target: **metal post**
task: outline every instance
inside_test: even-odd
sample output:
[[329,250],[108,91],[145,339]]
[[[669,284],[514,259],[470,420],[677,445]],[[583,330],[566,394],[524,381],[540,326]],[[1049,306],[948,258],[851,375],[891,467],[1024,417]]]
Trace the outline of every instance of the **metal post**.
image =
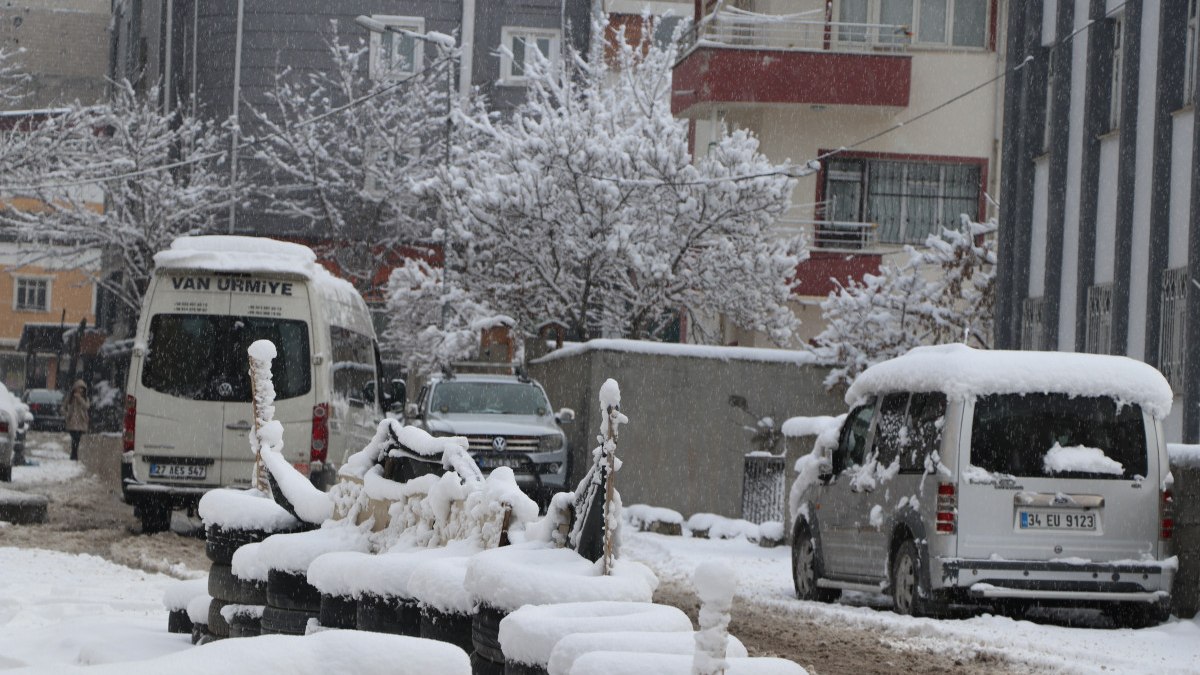
[[[235,191],[238,178],[238,147],[240,140],[240,120],[239,111],[242,49],[243,41],[244,11],[244,0],[238,0],[234,64],[233,99],[231,116],[234,123],[232,132],[231,155],[231,176],[230,189]],[[230,200],[228,231],[231,235],[236,228],[237,208],[237,198]]]

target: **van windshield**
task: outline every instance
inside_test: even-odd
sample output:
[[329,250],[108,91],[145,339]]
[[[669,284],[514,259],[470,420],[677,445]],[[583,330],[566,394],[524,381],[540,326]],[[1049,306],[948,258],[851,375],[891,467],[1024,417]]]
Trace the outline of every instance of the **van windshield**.
[[1073,397],[1063,394],[1031,394],[983,395],[976,400],[971,441],[971,464],[992,473],[1023,477],[1058,477],[1128,479],[1147,475],[1147,451],[1143,416],[1139,405],[1119,404],[1109,397]]
[[431,411],[442,413],[544,415],[549,411],[549,404],[540,388],[531,383],[463,382],[442,382],[435,387],[432,394]]
[[159,314],[151,319],[147,353],[142,372],[142,384],[155,391],[191,400],[233,402],[250,402],[252,397],[248,366],[247,347],[256,340],[267,339],[276,344],[278,355],[271,366],[276,399],[292,398],[307,393],[310,388],[310,357],[308,325],[303,321],[256,317],[217,315]]

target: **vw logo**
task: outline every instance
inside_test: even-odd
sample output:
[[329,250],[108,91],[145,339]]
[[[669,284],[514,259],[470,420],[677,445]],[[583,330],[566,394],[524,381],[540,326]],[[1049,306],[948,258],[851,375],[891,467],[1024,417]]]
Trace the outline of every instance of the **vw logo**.
[[231,396],[233,392],[233,388],[231,384],[227,383],[221,383],[218,388],[218,393],[223,397],[227,397]]
[[505,437],[501,436],[495,436],[492,441],[492,446],[495,451],[504,451],[506,448],[506,441]]

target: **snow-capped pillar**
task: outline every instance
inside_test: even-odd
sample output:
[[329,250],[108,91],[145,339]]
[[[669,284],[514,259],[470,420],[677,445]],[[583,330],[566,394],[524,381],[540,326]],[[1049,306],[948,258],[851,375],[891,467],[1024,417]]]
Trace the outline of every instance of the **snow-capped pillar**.
[[248,349],[252,394],[254,426],[249,435],[250,447],[255,456],[254,482],[255,488],[265,493],[270,489],[263,468],[261,430],[273,420],[274,412],[273,404],[275,396],[270,365],[277,354],[275,345],[270,340],[257,340]]
[[707,561],[698,566],[693,576],[694,587],[701,602],[698,619],[700,630],[695,633],[696,648],[694,653],[692,675],[716,675],[725,673],[728,665],[725,659],[728,640],[728,627],[731,620],[731,611],[736,582],[735,573],[729,565],[721,561]]

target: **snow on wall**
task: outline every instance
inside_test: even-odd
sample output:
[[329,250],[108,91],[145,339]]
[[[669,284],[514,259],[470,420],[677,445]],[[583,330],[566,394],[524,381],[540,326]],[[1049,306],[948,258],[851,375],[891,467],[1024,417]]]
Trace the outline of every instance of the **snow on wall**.
[[[1137,119],[1133,217],[1134,224],[1131,243],[1131,264],[1128,337],[1126,354],[1133,358],[1144,359],[1146,355],[1146,300],[1148,288],[1158,288],[1158,279],[1149,280],[1150,227],[1142,225],[1150,222],[1152,169],[1153,161],[1153,116],[1141,113]],[[1139,73],[1138,111],[1153,111],[1156,87],[1149,84],[1155,82],[1158,50],[1146,46],[1159,44],[1159,0],[1143,0]]]
[[1031,218],[1031,239],[1028,290],[1028,297],[1034,298],[1043,296],[1045,292],[1045,279],[1047,234],[1049,163],[1048,158],[1043,157],[1034,162],[1034,191]]
[[1171,465],[1177,467],[1182,467],[1200,469],[1200,445],[1169,443],[1167,447]]
[[614,351],[630,353],[713,359],[724,361],[732,361],[739,360],[804,365],[820,363],[815,355],[809,352],[796,350],[661,343],[645,341],[618,339],[597,339],[582,343],[565,343],[563,347],[531,362],[544,363],[555,359],[578,355],[590,351]]
[[1187,263],[1189,216],[1191,192],[1192,154],[1194,130],[1194,110],[1176,114],[1172,119],[1171,164],[1168,251],[1168,268],[1184,267]]
[[847,404],[853,406],[871,395],[893,391],[940,391],[957,398],[993,393],[1062,393],[1074,396],[1108,396],[1125,403],[1136,403],[1157,419],[1165,418],[1171,409],[1173,393],[1165,378],[1153,367],[1128,357],[1059,352],[1028,352],[993,350],[978,350],[959,344],[914,348],[903,356],[873,366],[860,374],[844,396]]
[[1101,140],[1098,186],[1098,198],[1095,229],[1096,239],[1094,278],[1094,284],[1110,283],[1114,280],[1116,248],[1116,217],[1118,186],[1119,151],[1120,137],[1116,135],[1111,135]]

